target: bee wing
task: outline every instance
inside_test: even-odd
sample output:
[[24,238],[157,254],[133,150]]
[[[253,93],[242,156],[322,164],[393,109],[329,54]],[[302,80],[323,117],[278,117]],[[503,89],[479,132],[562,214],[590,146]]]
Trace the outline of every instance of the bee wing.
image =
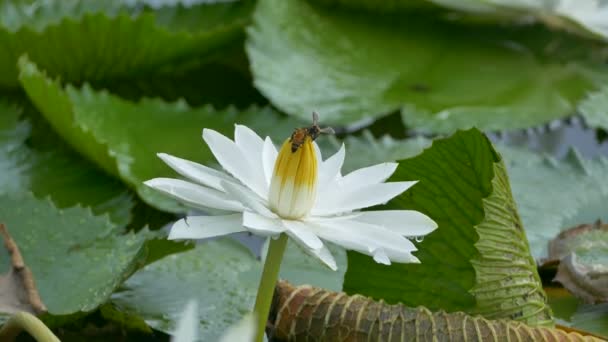
[[319,117],[318,113],[315,111],[313,111],[312,114],[313,122],[313,126],[314,126],[318,125]]
[[329,134],[335,134],[335,132],[333,128],[329,127],[326,127],[319,130],[320,133]]

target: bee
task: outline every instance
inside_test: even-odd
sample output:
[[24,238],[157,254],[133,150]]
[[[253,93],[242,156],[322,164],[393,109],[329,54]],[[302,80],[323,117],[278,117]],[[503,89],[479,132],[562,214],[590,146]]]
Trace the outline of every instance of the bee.
[[321,133],[328,134],[335,134],[334,130],[330,127],[320,128],[318,124],[319,117],[317,113],[313,111],[312,115],[313,121],[312,126],[308,127],[300,128],[296,128],[292,134],[290,139],[291,145],[291,150],[294,154],[298,149],[305,141],[306,137],[310,137],[313,142]]

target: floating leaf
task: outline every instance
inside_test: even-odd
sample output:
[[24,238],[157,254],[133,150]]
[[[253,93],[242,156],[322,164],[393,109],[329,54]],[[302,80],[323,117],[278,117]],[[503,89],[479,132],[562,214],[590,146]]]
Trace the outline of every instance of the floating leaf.
[[400,165],[391,180],[420,180],[413,188],[390,202],[387,209],[411,209],[423,212],[438,223],[439,228],[418,244],[419,250],[416,254],[422,264],[394,264],[390,266],[379,265],[367,256],[353,252],[348,253],[348,267],[343,288],[350,293],[358,293],[385,300],[390,303],[401,302],[410,306],[423,305],[431,309],[443,309],[447,311],[464,311],[483,315],[488,318],[509,318],[523,321],[533,325],[552,324],[551,317],[533,259],[529,253],[527,242],[510,190],[508,179],[501,159],[488,140],[477,129],[457,133],[450,138],[435,140],[432,146],[417,157],[400,161]]
[[581,329],[597,333],[605,339],[608,339],[608,303],[603,303],[594,305],[586,304],[579,305],[576,312],[571,316],[571,325]]
[[25,58],[20,60],[21,73],[20,79],[29,96],[57,132],[82,154],[110,173],[115,175],[134,188],[145,201],[159,208],[174,211],[186,211],[174,201],[143,185],[142,181],[161,176],[171,176],[175,175],[155,154],[163,152],[202,163],[216,163],[210,151],[201,139],[202,128],[211,128],[231,136],[236,122],[254,128],[261,135],[271,135],[281,141],[291,134],[294,127],[301,126],[300,122],[282,118],[268,108],[251,107],[242,111],[232,107],[222,110],[216,110],[210,106],[191,108],[184,102],[167,103],[157,99],[144,99],[137,103],[127,101],[103,91],[97,92],[86,85],[79,89],[69,85],[64,89],[55,81],[50,80]]
[[597,80],[608,78],[608,68],[601,65],[601,57],[593,62],[595,51],[591,45],[564,34],[554,33],[540,27],[529,26],[510,27],[484,26],[446,21],[440,18],[415,14],[376,15],[316,7],[304,1],[260,0],[254,13],[254,25],[248,29],[247,51],[250,59],[256,87],[280,109],[292,115],[305,118],[312,107],[318,110],[328,122],[343,124],[366,122],[402,108],[405,125],[422,131],[443,132],[474,126],[484,130],[501,130],[527,127],[571,114],[586,91],[594,89]]
[[560,261],[555,279],[577,297],[588,303],[608,302],[608,224],[603,224],[599,221],[593,224],[584,224],[565,230],[550,242],[548,259]]
[[258,278],[249,278],[241,276],[250,270],[261,271],[260,265],[244,247],[228,238],[204,243],[189,251],[168,256],[140,270],[125,283],[125,289],[116,293],[112,298],[113,302],[120,307],[142,316],[151,327],[169,333],[173,332],[184,306],[189,299],[194,298],[199,302],[199,339],[213,341],[229,326],[237,321],[253,307],[257,286]]
[[386,135],[379,138],[374,138],[369,131],[364,131],[361,137],[348,136],[342,141],[331,137],[320,142],[322,150],[327,151],[336,151],[339,147],[340,143],[344,143],[346,147],[346,154],[342,171],[343,175],[344,174],[363,167],[385,162],[389,162],[411,157],[422,152],[424,148],[430,146],[431,140],[419,137],[405,140],[396,140],[391,137]]
[[548,296],[548,301],[555,315],[556,323],[581,330],[596,334],[608,340],[608,303],[596,304],[598,305],[584,304],[578,299],[572,296],[572,294],[563,288],[557,288],[549,287],[545,289]]
[[586,99],[581,102],[578,109],[584,117],[587,124],[593,127],[598,127],[608,131],[608,85],[605,85],[597,91],[590,93]]
[[534,153],[521,149],[501,147],[500,151],[504,158],[511,181],[514,197],[517,203],[530,245],[531,252],[536,259],[546,258],[548,242],[563,229],[585,222],[593,222],[599,219],[608,220],[605,203],[608,199],[608,185],[605,181],[605,176],[608,172],[608,159],[603,157],[592,160],[585,160],[573,149],[564,160],[557,160],[549,156]]
[[118,181],[108,176],[70,150],[41,120],[32,119],[32,114],[24,119],[18,106],[0,102],[0,194],[13,193],[21,193],[31,191],[38,197],[50,196],[55,205],[61,208],[79,204],[91,207],[96,214],[108,213],[113,221],[120,226],[126,225],[131,220],[131,210],[134,204],[131,196],[125,187]]
[[0,5],[0,87],[15,87],[19,85],[17,79],[18,71],[16,67],[18,57],[25,53],[34,61],[54,76],[60,75],[64,81],[80,83],[86,81],[104,80],[158,72],[160,68],[199,58],[214,49],[241,36],[244,25],[248,22],[253,2],[245,1],[227,3],[207,2],[187,8],[179,6],[164,7],[154,10],[138,6],[125,6],[127,2],[114,0],[101,2],[81,1],[48,1],[38,6],[15,1],[3,1]]
[[448,313],[444,311],[432,312],[423,307],[411,308],[399,304],[389,305],[382,301],[377,302],[360,295],[349,296],[344,293],[333,292],[307,285],[295,287],[285,282],[278,283],[271,312],[275,312],[270,319],[273,338],[279,341],[348,341],[352,340],[429,341],[481,340],[510,341],[527,341],[548,340],[571,341],[602,341],[588,336],[542,327],[531,327],[517,321],[499,320],[491,321],[478,316],[470,316],[460,312]]
[[608,40],[608,4],[602,1],[589,1],[581,2],[569,0],[548,1],[536,0],[513,1],[503,0],[486,1],[482,0],[430,0],[435,3],[452,8],[468,11],[478,14],[500,16],[518,20],[525,16],[532,16],[553,28],[558,28]]
[[[65,209],[57,209],[49,199],[37,199],[30,194],[9,194],[0,196],[0,221],[11,227],[11,233],[34,276],[42,300],[51,314],[62,315],[92,310],[107,300],[112,292],[132,273],[143,260],[145,238],[150,234],[143,231],[137,234],[129,233],[121,235],[121,229],[109,221],[108,216],[94,216],[90,210],[77,206]],[[0,261],[1,269],[7,269],[6,261],[3,257]]]
[[[580,2],[569,0],[548,1],[536,0],[524,0],[520,1],[498,0],[487,1],[483,0],[428,0],[430,2],[453,9],[469,12],[480,17],[490,17],[487,19],[512,19],[515,23],[519,22],[524,18],[529,21],[532,17],[543,22],[551,28],[559,28],[593,37],[601,37],[608,40],[608,26],[604,23],[608,22],[608,4],[601,1],[590,1]],[[430,4],[425,5],[424,1],[396,0],[378,2],[371,0],[315,0],[326,5],[339,5],[351,8],[373,10],[384,12],[409,9],[429,9]]]
[[[126,282],[124,291],[117,292],[113,297],[113,302],[123,309],[143,317],[151,327],[169,333],[173,331],[185,304],[191,298],[197,298],[199,305],[199,338],[204,341],[215,341],[226,328],[240,320],[242,316],[253,308],[262,266],[245,247],[230,239],[225,238],[200,244],[194,249],[183,253],[170,255],[143,268]],[[281,268],[281,276],[299,283],[304,282],[336,288],[341,287],[342,274],[329,270],[314,258],[306,255],[293,244],[289,244]],[[341,270],[345,268],[346,257],[344,250],[332,250]]]
[[[587,260],[581,260],[575,252],[561,259],[555,279],[567,288],[578,297],[591,304],[598,302],[608,302],[608,264],[594,264]],[[606,254],[606,249],[602,246],[588,252],[600,254]]]
[[359,10],[363,10],[384,12],[420,9],[434,8],[434,6],[425,1],[407,0],[387,0],[379,2],[371,0],[308,0],[312,2],[316,2],[328,6],[337,6],[337,5]]

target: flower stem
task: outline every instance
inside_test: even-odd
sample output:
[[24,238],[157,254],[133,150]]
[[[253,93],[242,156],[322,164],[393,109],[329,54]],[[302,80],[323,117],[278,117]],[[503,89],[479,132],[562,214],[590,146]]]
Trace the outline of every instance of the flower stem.
[[258,291],[254,311],[258,321],[255,342],[262,342],[269,314],[271,304],[280,268],[281,263],[288,239],[287,235],[283,233],[276,240],[271,238]]
[[0,340],[5,341],[12,341],[16,339],[17,335],[23,330],[27,331],[37,342],[60,342],[60,340],[51,332],[49,328],[36,317],[29,313],[25,312],[19,312],[14,314],[4,326],[0,330]]

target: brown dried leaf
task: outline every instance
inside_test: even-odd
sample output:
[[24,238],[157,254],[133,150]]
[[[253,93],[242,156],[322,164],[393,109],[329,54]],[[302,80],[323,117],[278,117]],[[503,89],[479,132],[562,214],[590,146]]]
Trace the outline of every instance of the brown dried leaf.
[[282,280],[277,286],[269,320],[268,334],[271,341],[412,341],[465,341],[469,340],[514,341],[602,341],[601,339],[544,327],[531,327],[517,321],[499,320],[487,320],[480,316],[470,316],[462,312],[448,313],[443,311],[431,312],[424,307],[412,308],[406,307],[401,304],[389,305],[382,301],[377,302],[360,295],[349,296],[344,293],[333,292],[307,285],[296,287]]
[[0,276],[0,313],[12,314],[21,311],[29,312],[37,315],[46,312],[46,307],[42,302],[36,288],[32,272],[25,264],[18,247],[9,234],[4,224],[0,224],[0,234],[4,240],[4,244],[11,258],[11,267],[6,274]]

